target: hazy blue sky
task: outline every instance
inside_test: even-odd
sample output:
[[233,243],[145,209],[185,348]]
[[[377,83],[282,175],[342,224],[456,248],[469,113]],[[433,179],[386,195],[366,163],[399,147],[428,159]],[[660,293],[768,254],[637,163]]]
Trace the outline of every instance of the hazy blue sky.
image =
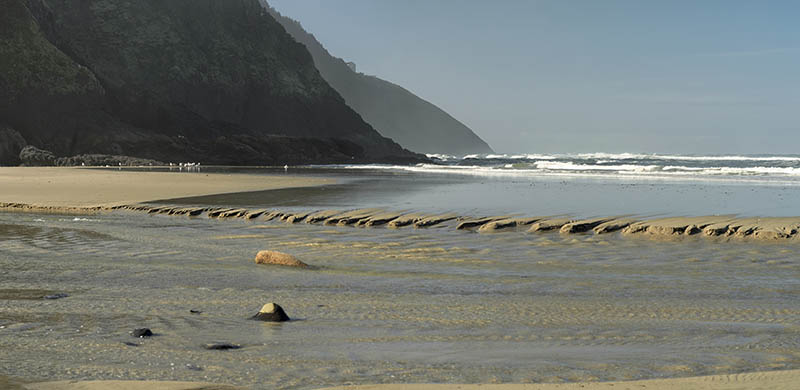
[[269,0],[281,13],[298,20],[336,56],[356,62],[360,71],[395,82],[448,111],[479,134],[499,152],[568,152],[607,151],[707,153],[800,153],[800,1],[632,1],[411,0]]

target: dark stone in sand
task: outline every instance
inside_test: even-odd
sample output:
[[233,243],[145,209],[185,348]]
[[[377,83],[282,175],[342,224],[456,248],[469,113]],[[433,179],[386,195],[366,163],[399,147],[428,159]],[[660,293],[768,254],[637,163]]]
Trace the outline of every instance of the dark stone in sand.
[[57,294],[47,295],[42,298],[49,300],[54,300],[69,297],[69,295],[65,293],[55,293]]
[[152,331],[148,328],[137,328],[139,329],[134,329],[130,334],[134,337],[140,338],[149,337],[153,336],[153,335]]
[[203,346],[203,348],[207,349],[208,350],[227,350],[240,349],[241,345],[226,343],[211,343]]
[[186,368],[190,370],[197,371],[203,371],[203,368],[199,366],[192,364],[186,364]]
[[269,303],[264,305],[260,311],[250,319],[268,322],[282,322],[289,321],[290,319],[283,309],[277,304],[273,303]]

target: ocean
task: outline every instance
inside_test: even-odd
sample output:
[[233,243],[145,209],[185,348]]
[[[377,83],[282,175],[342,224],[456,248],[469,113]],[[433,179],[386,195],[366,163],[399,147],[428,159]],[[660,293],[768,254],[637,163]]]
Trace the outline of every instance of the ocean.
[[[277,168],[241,168],[233,171],[333,177],[340,181],[339,185],[299,190],[289,190],[251,196],[224,196],[204,199],[220,204],[235,203],[249,206],[342,207],[346,208],[373,207],[419,210],[427,212],[455,212],[465,215],[570,215],[576,217],[623,215],[650,216],[697,216],[730,214],[741,216],[800,216],[800,156],[691,156],[595,153],[567,155],[474,155],[462,157],[431,155],[436,163],[410,166],[378,165],[350,165]],[[281,194],[297,192],[301,201],[286,200]],[[230,171],[234,168],[204,168],[204,172]]]

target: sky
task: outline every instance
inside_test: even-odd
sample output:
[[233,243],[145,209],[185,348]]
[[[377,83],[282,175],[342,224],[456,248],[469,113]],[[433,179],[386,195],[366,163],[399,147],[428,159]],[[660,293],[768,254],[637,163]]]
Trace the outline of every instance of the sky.
[[705,154],[800,154],[800,1],[751,1],[541,0],[269,0],[270,4],[283,14],[297,20],[334,55],[356,63],[359,71],[399,84],[448,112],[471,128],[499,153],[631,152]]

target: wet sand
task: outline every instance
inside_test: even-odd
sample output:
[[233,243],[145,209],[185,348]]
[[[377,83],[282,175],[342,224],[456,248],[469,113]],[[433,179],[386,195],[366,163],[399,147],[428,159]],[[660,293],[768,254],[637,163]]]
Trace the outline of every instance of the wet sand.
[[[111,209],[192,217],[203,216],[220,219],[238,218],[256,221],[269,221],[277,219],[289,223],[301,222],[333,226],[382,227],[395,228],[411,227],[416,228],[452,227],[456,230],[489,233],[524,231],[530,234],[557,232],[563,235],[593,234],[598,235],[617,233],[624,237],[631,236],[643,237],[659,240],[673,240],[691,236],[699,236],[721,240],[744,239],[765,242],[781,242],[789,240],[796,242],[800,239],[800,217],[738,218],[734,216],[718,216],[651,218],[638,219],[630,216],[618,216],[584,219],[563,216],[518,218],[511,219],[507,216],[464,216],[453,213],[434,215],[417,212],[404,212],[388,211],[381,208],[346,210],[301,211],[214,207],[192,206],[168,204],[159,205],[136,204],[115,206]],[[5,205],[5,209],[22,208],[26,205]],[[1,210],[4,204],[0,203]]]
[[677,389],[690,390],[782,390],[797,389],[800,379],[800,370],[790,370],[788,371],[764,372],[740,374],[707,376],[686,378],[612,382],[590,382],[555,384],[472,384],[466,385],[458,384],[425,384],[371,385],[334,387],[324,390],[492,390],[590,390],[607,389],[630,390],[634,389],[667,390]]
[[270,175],[258,175],[192,172],[175,173],[171,172],[151,172],[82,168],[42,167],[0,167],[0,202],[16,203],[53,209],[73,209],[135,203],[152,200],[218,194],[269,190],[296,187],[332,184],[333,180],[316,178]]
[[[684,378],[606,382],[586,382],[555,384],[393,384],[346,386],[325,388],[322,390],[579,390],[618,389],[625,390],[634,389],[667,390],[675,389],[694,390],[794,390],[800,382],[800,370],[778,371],[706,376]],[[20,385],[11,388],[15,390],[218,390],[240,390],[245,388],[219,384],[199,382],[137,381],[59,381]]]
[[[319,207],[314,210],[256,209],[234,203],[225,208],[190,202],[139,204],[147,200],[326,183],[322,180],[228,174],[136,172],[55,168],[0,170],[0,200],[64,209],[134,205],[122,211],[84,219],[6,214],[0,228],[0,260],[8,272],[0,290],[2,336],[0,361],[10,375],[42,381],[64,379],[158,379],[202,382],[57,382],[17,385],[40,390],[160,388],[172,390],[206,388],[203,381],[244,385],[248,388],[316,388],[349,383],[507,383],[502,385],[362,385],[353,389],[524,390],[624,388],[751,389],[790,389],[798,380],[798,371],[768,371],[799,366],[796,247],[800,218],[745,219],[726,215],[692,218],[596,217],[461,216],[453,213]],[[255,251],[268,248],[286,251],[320,267],[310,272],[251,266]],[[244,320],[266,301],[274,298],[302,319],[281,329]],[[197,346],[221,336],[248,346],[235,354],[200,351]],[[162,334],[135,347],[123,343],[130,328],[147,325]],[[655,238],[718,237],[713,240],[689,240],[685,245],[620,239],[629,236]],[[616,380],[713,374],[718,376],[620,382]],[[740,237],[778,242],[774,246],[735,242]],[[69,292],[67,299],[41,300],[43,294]],[[186,362],[203,366],[204,372],[185,368]],[[400,229],[352,229],[374,225]],[[188,308],[201,308],[203,315],[190,314]]]
[[524,227],[528,233],[559,231],[563,234],[580,234],[590,232],[597,234],[620,233],[624,236],[638,236],[661,240],[695,235],[709,237],[756,239],[760,241],[800,240],[800,217],[742,218],[732,215],[722,215],[658,218],[638,218],[634,216],[600,217],[583,219],[566,216],[517,218],[512,220],[507,216],[467,216],[450,212],[438,214],[404,213],[378,208],[352,210],[280,211],[261,209],[188,207],[184,205],[147,206],[140,203],[182,198],[183,202],[209,195],[249,193],[262,191],[333,184],[333,179],[307,177],[229,173],[177,172],[143,172],[139,171],[77,168],[15,168],[0,168],[0,210],[19,212],[87,213],[119,208],[150,213],[196,216],[203,214],[216,218],[272,219],[279,216],[283,221],[315,223],[344,226],[348,225],[363,226],[383,225],[394,228],[408,226],[419,228],[439,227],[454,222],[456,230],[476,230],[480,232],[512,231]]
[[245,388],[219,384],[200,382],[181,382],[159,381],[60,381],[56,382],[49,382],[25,385],[21,390],[240,390]]

